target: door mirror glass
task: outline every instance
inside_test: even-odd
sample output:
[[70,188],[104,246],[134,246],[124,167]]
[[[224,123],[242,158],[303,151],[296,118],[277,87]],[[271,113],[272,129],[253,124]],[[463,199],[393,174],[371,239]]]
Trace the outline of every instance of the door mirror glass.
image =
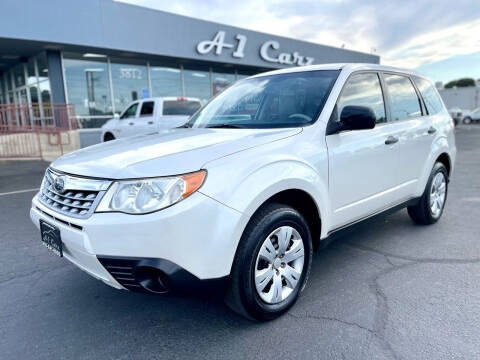
[[376,119],[375,112],[371,108],[364,106],[356,106],[350,105],[343,108],[340,118],[340,130],[357,130],[372,129],[375,127]]

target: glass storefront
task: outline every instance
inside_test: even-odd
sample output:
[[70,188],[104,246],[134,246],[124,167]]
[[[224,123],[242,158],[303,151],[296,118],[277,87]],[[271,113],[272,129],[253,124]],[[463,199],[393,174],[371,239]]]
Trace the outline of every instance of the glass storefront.
[[46,55],[45,53],[41,53],[17,64],[0,76],[0,104],[14,104],[18,106],[16,112],[10,114],[8,122],[15,123],[21,125],[44,125],[52,120],[51,116],[52,112],[51,107],[51,93]]
[[108,69],[106,60],[102,61],[86,61],[80,58],[74,58],[72,55],[70,58],[64,57],[63,62],[65,77],[66,91],[68,98],[68,103],[75,105],[76,115],[87,116],[109,115],[113,114],[111,102],[111,97],[108,74]]
[[123,63],[121,60],[112,60],[111,67],[111,74],[113,87],[114,105],[114,109],[115,113],[121,113],[126,108],[129,103],[136,100],[150,97],[150,95],[146,63],[142,64]]
[[214,96],[221,92],[236,81],[236,77],[235,74],[226,73],[222,72],[212,72],[212,95]]
[[210,72],[206,71],[191,69],[185,69],[183,74],[184,78],[184,95],[187,97],[193,97],[198,98],[204,103],[212,96],[211,89],[211,85]]
[[182,96],[182,77],[180,68],[176,68],[157,66],[150,66],[150,74],[152,89],[152,97],[173,96]]
[[[155,61],[148,62],[129,58],[113,58],[100,54],[85,54],[64,52],[62,56],[66,89],[67,102],[75,105],[75,111],[81,127],[99,127],[115,113],[119,114],[133,101],[149,97],[185,96],[198,98],[204,103],[239,79],[249,76],[245,74],[238,74],[234,68],[225,69],[205,67],[201,68],[166,65]],[[39,60],[39,70],[42,65]]]

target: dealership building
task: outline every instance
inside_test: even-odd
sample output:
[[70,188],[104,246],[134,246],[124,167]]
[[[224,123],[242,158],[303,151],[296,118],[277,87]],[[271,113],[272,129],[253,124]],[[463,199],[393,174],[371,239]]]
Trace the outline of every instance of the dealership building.
[[111,0],[89,0],[75,1],[53,0],[46,1],[2,0],[0,10],[3,15],[0,24],[0,102],[1,106],[35,106],[35,111],[26,112],[13,120],[20,124],[36,123],[34,118],[44,116],[53,104],[72,104],[79,128],[97,128],[115,113],[121,113],[131,101],[147,97],[168,96],[198,97],[204,102],[237,80],[256,73],[284,67],[337,62],[358,62],[379,63],[378,56],[253,31],[177,15]]

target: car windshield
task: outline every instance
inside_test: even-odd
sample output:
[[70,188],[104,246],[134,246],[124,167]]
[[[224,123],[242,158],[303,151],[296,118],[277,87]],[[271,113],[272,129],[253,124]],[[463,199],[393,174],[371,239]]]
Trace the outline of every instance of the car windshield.
[[264,76],[242,80],[232,86],[213,99],[192,117],[187,126],[192,127],[256,128],[301,127],[315,122],[340,71],[320,70],[318,71],[308,71]]

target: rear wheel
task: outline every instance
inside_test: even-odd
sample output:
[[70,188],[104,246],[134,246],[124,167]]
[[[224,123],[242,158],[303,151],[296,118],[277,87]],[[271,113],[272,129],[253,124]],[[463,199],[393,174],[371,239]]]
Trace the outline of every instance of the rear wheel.
[[448,173],[443,163],[437,162],[433,168],[431,173],[425,190],[417,205],[408,207],[408,212],[412,220],[417,223],[427,225],[432,224],[438,221],[443,213],[444,208],[447,197],[448,187]]
[[249,318],[261,321],[271,320],[285,313],[296,301],[307,280],[311,262],[312,251],[310,230],[303,216],[293,208],[281,204],[271,203],[265,205],[253,216],[242,237],[232,268],[230,288],[226,300],[227,304],[235,311]]
[[463,123],[466,124],[471,124],[472,120],[472,118],[470,117],[466,117],[463,119]]

